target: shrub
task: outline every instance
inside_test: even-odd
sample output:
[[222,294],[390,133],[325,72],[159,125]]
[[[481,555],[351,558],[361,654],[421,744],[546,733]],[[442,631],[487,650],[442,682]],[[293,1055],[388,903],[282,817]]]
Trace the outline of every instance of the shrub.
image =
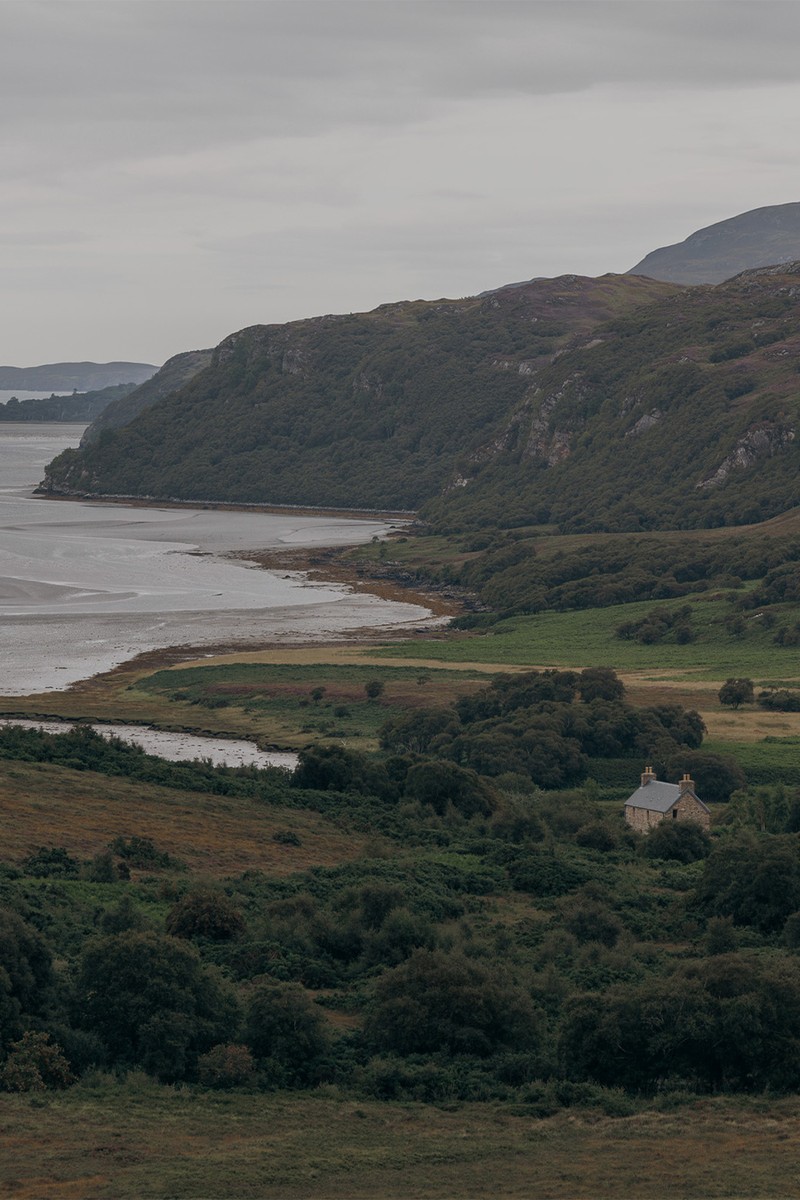
[[615,831],[605,822],[601,820],[595,820],[584,825],[576,832],[575,839],[578,845],[602,852],[606,852],[616,849],[618,841]]
[[695,892],[696,901],[703,910],[717,916],[729,916],[736,925],[751,925],[766,935],[777,932],[783,928],[789,916],[800,909],[800,867],[798,860],[796,835],[757,835],[745,832],[714,847],[704,866],[703,874]]
[[298,834],[291,830],[276,830],[272,836],[272,840],[279,844],[290,845],[298,848],[302,843]]
[[672,860],[684,863],[690,863],[707,857],[710,852],[711,844],[710,835],[695,821],[674,821],[664,819],[647,834],[642,843],[642,852],[646,857]]
[[21,1015],[38,1015],[44,1011],[53,980],[51,953],[43,937],[10,909],[0,909],[0,1045],[22,1034]]
[[112,1059],[123,1065],[142,1065],[167,1083],[191,1075],[198,1055],[237,1031],[239,1015],[235,997],[213,971],[203,966],[195,950],[180,940],[150,932],[128,932],[96,939],[88,945],[79,964],[75,988],[76,1018],[80,1025],[100,1035]]
[[198,1080],[204,1086],[217,1089],[236,1087],[252,1082],[256,1074],[256,1067],[251,1051],[244,1045],[228,1043],[216,1045],[198,1058],[197,1068]]
[[441,1052],[485,1056],[503,1047],[518,1049],[532,1048],[538,1043],[541,1032],[540,1016],[525,992],[499,979],[496,972],[457,953],[418,950],[405,963],[384,973],[377,984],[374,1003],[364,1028],[367,1041],[378,1050],[407,1055]]
[[127,839],[119,835],[110,845],[110,850],[131,866],[141,869],[149,869],[166,868],[176,864],[168,853],[157,850],[152,840],[148,837],[134,836]]
[[22,865],[25,873],[34,877],[67,878],[77,878],[79,871],[79,865],[78,860],[70,856],[64,847],[39,847],[35,852],[25,859]]
[[330,1043],[329,1029],[324,1017],[300,984],[263,982],[255,986],[248,1001],[246,1015],[246,1042],[255,1057],[261,1060],[267,1060],[279,1068],[286,1082],[297,1083],[309,1082],[313,1077],[318,1063],[327,1050]]
[[800,964],[784,955],[766,959],[741,953],[720,955],[684,965],[667,978],[653,977],[637,986],[617,986],[601,996],[578,997],[568,1005],[561,1041],[562,1064],[568,1077],[635,1089],[656,1090],[672,1080],[706,1091],[733,1090],[796,1089],[800,1083]]
[[179,900],[167,914],[165,926],[168,933],[181,938],[203,937],[216,941],[225,941],[237,937],[244,929],[244,921],[241,913],[230,898],[223,893],[209,888],[198,888],[190,891]]
[[487,783],[481,779],[474,770],[443,761],[430,760],[411,766],[405,778],[404,796],[430,807],[439,815],[444,815],[450,805],[465,817],[490,814],[496,805],[495,796]]
[[721,704],[736,709],[743,703],[752,703],[754,696],[754,687],[752,679],[742,678],[728,678],[719,690],[718,697]]
[[64,1088],[74,1082],[68,1063],[59,1046],[51,1042],[50,1036],[46,1033],[27,1031],[18,1042],[11,1044],[7,1058],[0,1072],[0,1087],[7,1091],[16,1092],[43,1091],[49,1088]]
[[85,878],[91,882],[102,883],[109,883],[118,881],[121,877],[111,851],[104,851],[94,856],[86,865],[83,872]]

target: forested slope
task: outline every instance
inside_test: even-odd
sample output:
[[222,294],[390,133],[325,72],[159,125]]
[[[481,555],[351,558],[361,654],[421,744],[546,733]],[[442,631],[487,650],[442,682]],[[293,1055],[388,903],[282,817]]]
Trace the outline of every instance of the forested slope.
[[797,504],[800,332],[800,263],[751,271],[717,286],[685,288],[632,276],[539,280],[466,301],[385,305],[371,313],[249,328],[228,338],[215,350],[211,364],[186,386],[80,453],[68,451],[50,466],[45,483],[47,491],[417,510],[443,529],[551,523],[566,531],[689,528],[760,521]]
[[255,326],[228,337],[215,351],[211,365],[179,391],[148,409],[123,430],[104,432],[95,446],[61,456],[48,471],[46,487],[53,491],[381,508],[416,508],[452,483],[462,457],[465,465],[499,431],[528,390],[533,376],[576,338],[585,339],[598,324],[675,289],[667,285],[639,279],[610,276],[595,280],[569,276],[466,300],[386,305],[368,314],[320,318],[278,326]]

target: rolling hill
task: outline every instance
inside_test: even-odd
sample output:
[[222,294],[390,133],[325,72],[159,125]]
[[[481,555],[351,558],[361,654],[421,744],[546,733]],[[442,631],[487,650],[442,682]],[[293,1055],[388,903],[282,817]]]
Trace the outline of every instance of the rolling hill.
[[421,511],[441,528],[550,523],[569,531],[702,527],[766,519],[797,503],[800,327],[800,263],[746,272],[723,285],[688,288],[635,276],[568,277],[536,281],[467,300],[383,305],[372,313],[252,327],[229,336],[189,383],[149,407],[123,428],[109,429],[82,451],[67,451],[49,466],[43,489],[50,492]]
[[762,207],[719,222],[695,232],[681,243],[661,248],[650,253],[628,273],[685,284],[718,283],[748,269],[800,260],[800,203],[795,203]]
[[113,362],[101,364],[90,362],[62,362],[31,367],[0,366],[0,390],[48,391],[63,392],[97,390],[128,383],[141,384],[159,369],[153,364],[129,362]]

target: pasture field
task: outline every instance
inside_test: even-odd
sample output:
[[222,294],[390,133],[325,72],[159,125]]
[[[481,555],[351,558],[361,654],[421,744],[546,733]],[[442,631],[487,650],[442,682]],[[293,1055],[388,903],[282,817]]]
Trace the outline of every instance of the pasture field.
[[[761,627],[756,616],[745,620],[745,633],[739,637],[726,631],[723,622],[731,610],[727,600],[706,594],[677,601],[648,601],[598,608],[515,616],[494,624],[489,632],[399,642],[381,648],[380,655],[383,659],[425,658],[446,664],[491,662],[497,664],[583,668],[595,665],[609,665],[620,671],[653,671],[679,678],[722,682],[730,676],[748,676],[760,684],[800,678],[800,654],[797,647],[777,646],[772,630]],[[625,623],[638,621],[654,612],[679,608],[689,604],[694,640],[683,645],[667,640],[649,645],[616,637],[616,630]]]

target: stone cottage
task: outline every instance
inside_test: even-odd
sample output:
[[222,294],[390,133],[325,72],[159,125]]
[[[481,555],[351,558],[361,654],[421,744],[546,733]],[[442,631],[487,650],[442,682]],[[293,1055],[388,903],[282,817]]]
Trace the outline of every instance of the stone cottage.
[[686,772],[678,785],[658,781],[652,767],[648,766],[642,774],[640,786],[625,803],[625,820],[636,830],[645,833],[665,819],[674,820],[693,821],[708,830],[710,823],[710,810],[696,794],[694,782]]

